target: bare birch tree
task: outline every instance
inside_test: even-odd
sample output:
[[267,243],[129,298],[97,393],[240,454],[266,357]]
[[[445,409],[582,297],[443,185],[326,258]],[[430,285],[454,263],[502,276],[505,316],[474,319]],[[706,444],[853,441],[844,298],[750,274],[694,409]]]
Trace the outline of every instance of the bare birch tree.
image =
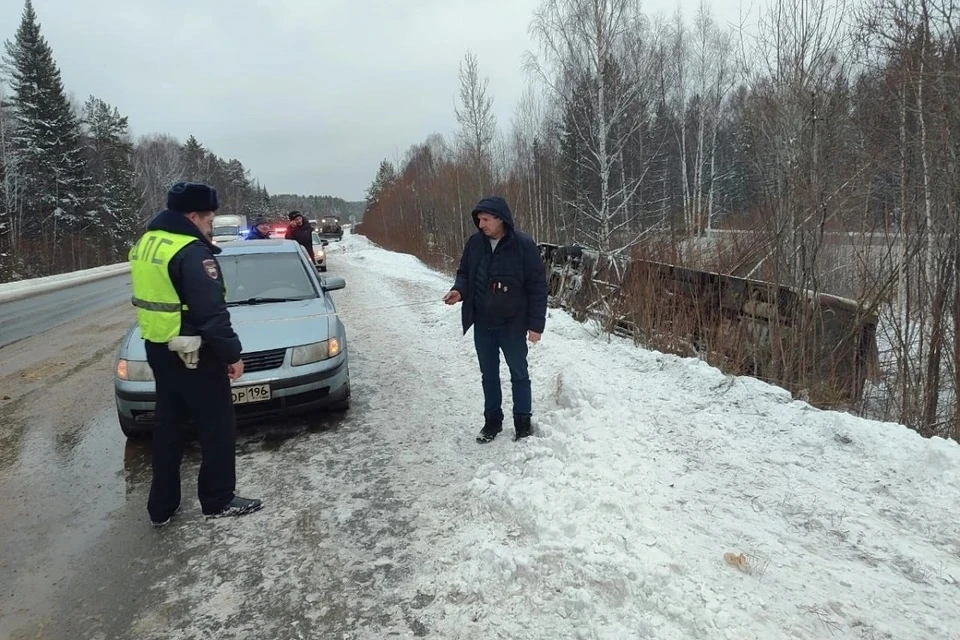
[[823,138],[822,127],[830,121],[824,114],[830,110],[835,87],[846,80],[849,36],[845,23],[847,0],[782,0],[770,4],[762,15],[753,36],[741,53],[741,66],[752,89],[755,110],[751,115],[751,160],[764,192],[764,208],[768,209],[767,219],[774,241],[766,258],[773,261],[771,275],[786,284],[797,286],[812,286],[811,264],[822,244],[822,234],[831,216],[826,200]]
[[14,120],[4,101],[3,89],[0,85],[0,283],[11,279],[14,266],[14,252],[18,231],[16,226],[17,216],[20,210],[19,201],[19,173],[17,161],[11,142]]
[[629,147],[650,117],[644,99],[654,77],[650,56],[652,37],[637,0],[545,0],[535,15],[531,30],[540,44],[541,56],[528,56],[527,64],[563,108],[574,115],[564,119],[565,135],[574,138],[583,152],[573,159],[596,186],[596,192],[564,202],[585,222],[576,228],[603,254],[624,255],[638,241],[641,231],[637,228],[638,212],[634,202],[649,168],[641,162],[628,176],[621,168]]
[[141,138],[136,145],[134,153],[134,163],[140,199],[143,203],[139,218],[145,223],[155,212],[158,205],[164,201],[165,195],[170,186],[183,177],[185,168],[181,152],[181,145],[174,137],[167,135],[154,135]]
[[480,77],[478,58],[472,51],[468,51],[459,67],[460,95],[460,104],[454,109],[460,127],[458,138],[464,151],[470,159],[477,189],[474,195],[480,197],[491,183],[493,171],[493,145],[496,135],[496,120],[493,110],[493,97],[488,93],[489,77]]

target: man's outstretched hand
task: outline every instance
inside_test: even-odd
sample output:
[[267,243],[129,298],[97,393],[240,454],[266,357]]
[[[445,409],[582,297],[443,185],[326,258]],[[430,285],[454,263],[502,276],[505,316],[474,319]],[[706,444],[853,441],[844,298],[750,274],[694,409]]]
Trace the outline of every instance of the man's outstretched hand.
[[448,305],[452,305],[457,303],[461,301],[462,297],[459,291],[455,290],[451,290],[444,296],[443,301]]

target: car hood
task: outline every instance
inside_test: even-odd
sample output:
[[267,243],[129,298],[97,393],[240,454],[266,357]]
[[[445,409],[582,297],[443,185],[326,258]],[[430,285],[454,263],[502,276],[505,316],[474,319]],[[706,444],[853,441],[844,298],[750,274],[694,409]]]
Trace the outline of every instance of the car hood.
[[[322,298],[302,301],[230,307],[231,322],[240,339],[244,353],[249,353],[297,346],[327,340],[337,327],[335,312]],[[121,348],[120,357],[131,360],[146,360],[145,348],[138,326],[135,322]]]

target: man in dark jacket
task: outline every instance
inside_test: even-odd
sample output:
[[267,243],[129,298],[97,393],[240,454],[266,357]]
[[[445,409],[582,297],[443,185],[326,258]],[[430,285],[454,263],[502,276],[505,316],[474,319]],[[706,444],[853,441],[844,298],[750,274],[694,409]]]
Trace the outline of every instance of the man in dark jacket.
[[304,217],[299,211],[291,211],[288,216],[291,221],[285,233],[285,239],[294,240],[303,246],[310,258],[311,263],[315,264],[315,258],[312,239],[313,227]]
[[515,440],[531,436],[532,393],[527,360],[528,349],[526,341],[538,343],[545,328],[547,301],[547,286],[545,270],[538,246],[533,239],[515,229],[511,212],[503,197],[482,198],[471,214],[478,231],[466,242],[453,288],[443,299],[448,304],[462,303],[462,322],[464,334],[473,326],[475,345],[481,371],[484,400],[484,426],[476,440],[481,443],[491,442],[502,430],[503,414],[499,372],[500,364],[499,354],[502,350],[511,375]]
[[270,232],[269,225],[266,219],[262,217],[257,217],[245,240],[270,239]]
[[238,516],[261,509],[262,502],[236,496],[235,450],[236,432],[231,382],[243,376],[242,348],[226,306],[224,280],[215,256],[222,249],[212,244],[213,220],[218,203],[216,190],[203,184],[177,183],[168,192],[167,207],[149,223],[147,231],[130,251],[133,299],[149,365],[155,378],[157,423],[153,432],[153,477],[147,506],[153,526],[165,526],[181,505],[180,467],[184,448],[184,428],[191,417],[199,434],[201,457],[197,494],[206,517]]

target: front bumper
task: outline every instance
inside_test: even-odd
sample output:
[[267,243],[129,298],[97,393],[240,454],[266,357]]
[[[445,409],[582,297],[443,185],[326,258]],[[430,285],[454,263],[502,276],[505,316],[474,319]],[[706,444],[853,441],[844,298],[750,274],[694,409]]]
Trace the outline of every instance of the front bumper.
[[[293,367],[288,364],[289,354],[281,368],[244,374],[233,386],[238,387],[259,384],[270,384],[271,400],[233,405],[237,422],[242,423],[318,410],[344,400],[349,392],[349,377],[347,355],[345,351],[335,358],[305,366]],[[118,416],[122,421],[140,428],[150,428],[155,423],[156,397],[154,382],[136,382],[115,380],[115,394]]]

